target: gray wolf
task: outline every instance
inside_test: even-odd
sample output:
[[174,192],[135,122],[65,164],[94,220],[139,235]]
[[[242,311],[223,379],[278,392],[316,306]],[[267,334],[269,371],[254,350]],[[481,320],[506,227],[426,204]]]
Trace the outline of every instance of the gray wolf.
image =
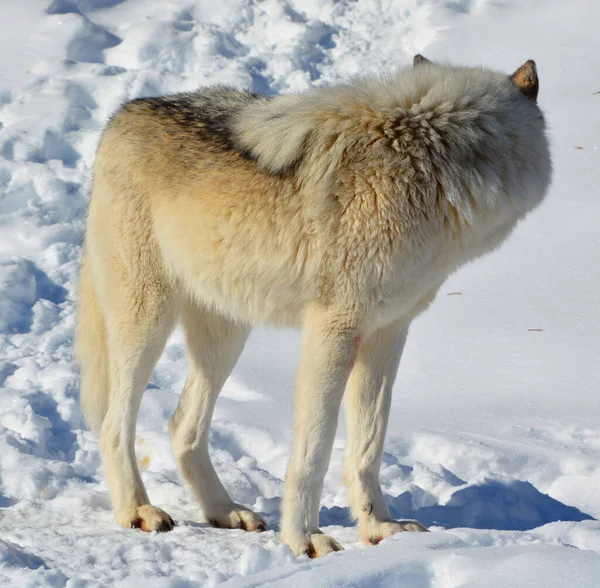
[[76,349],[81,369],[81,404],[89,425],[101,430],[101,449],[116,519],[122,526],[167,532],[175,524],[167,513],[150,503],[136,464],[134,447],[135,427],[141,397],[170,332],[180,320],[186,334],[189,372],[179,405],[169,423],[172,448],[180,469],[198,499],[207,521],[215,526],[260,531],[267,525],[259,515],[231,500],[208,458],[208,432],[215,402],[254,325],[303,326],[302,348],[295,393],[294,440],[285,483],[281,528],[282,538],[296,554],[323,555],[342,547],[318,528],[319,502],[343,395],[347,406],[348,432],[344,480],[362,540],[375,544],[387,536],[405,530],[426,530],[417,522],[392,520],[378,481],[392,388],[410,321],[430,305],[442,283],[457,267],[499,246],[523,217],[543,200],[551,179],[551,165],[544,120],[536,101],[539,84],[535,64],[529,60],[511,76],[486,69],[435,64],[417,55],[414,67],[299,94],[268,98],[226,87],[214,87],[191,93],[134,100],[122,106],[108,124],[97,151],[81,271]]

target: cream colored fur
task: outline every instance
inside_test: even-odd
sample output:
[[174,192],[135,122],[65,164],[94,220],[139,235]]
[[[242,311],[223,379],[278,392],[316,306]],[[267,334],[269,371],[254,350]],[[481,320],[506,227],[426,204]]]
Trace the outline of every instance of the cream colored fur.
[[303,326],[303,343],[295,393],[294,442],[286,480],[282,514],[282,538],[297,554],[322,555],[342,547],[318,529],[319,500],[332,446],[340,403],[345,392],[349,430],[345,472],[351,506],[362,538],[371,544],[401,530],[423,530],[418,523],[392,521],[378,479],[393,383],[410,321],[426,308],[447,276],[457,267],[499,245],[521,218],[541,201],[550,182],[551,168],[543,118],[536,104],[537,75],[533,61],[513,77],[479,68],[458,68],[432,64],[421,58],[417,68],[293,96],[282,96],[269,100],[225,88],[128,103],[111,119],[98,148],[81,273],[77,351],[82,370],[81,404],[90,426],[101,429],[102,456],[118,523],[162,532],[174,526],[170,516],[150,503],[137,468],[134,447],[135,425],[142,394],[171,329],[181,320],[188,340],[189,375],[170,428],[174,456],[211,524],[262,531],[266,523],[249,509],[233,503],[215,473],[208,454],[208,432],[216,398],[238,358],[251,327],[258,324]]

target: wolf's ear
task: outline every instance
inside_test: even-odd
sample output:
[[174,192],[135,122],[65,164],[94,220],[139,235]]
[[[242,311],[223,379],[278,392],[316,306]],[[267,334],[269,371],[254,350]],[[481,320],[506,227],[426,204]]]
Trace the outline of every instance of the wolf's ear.
[[532,60],[528,60],[511,75],[510,78],[526,97],[536,102],[539,89],[539,81],[535,62]]
[[413,59],[413,67],[418,67],[424,64],[432,64],[432,62],[420,54],[416,54]]

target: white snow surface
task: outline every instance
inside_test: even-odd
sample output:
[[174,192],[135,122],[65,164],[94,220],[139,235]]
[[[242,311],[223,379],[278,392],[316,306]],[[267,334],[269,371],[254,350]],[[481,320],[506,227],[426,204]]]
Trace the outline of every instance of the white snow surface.
[[[600,37],[598,0],[123,0],[1,0],[0,5],[0,581],[3,586],[278,586],[454,588],[600,586],[600,343]],[[161,534],[122,529],[114,522],[99,457],[97,435],[84,429],[78,405],[78,378],[72,355],[75,285],[94,153],[104,122],[121,102],[141,96],[186,90],[218,82],[272,94],[299,91],[361,73],[406,65],[417,51],[433,59],[498,68],[509,73],[530,57],[537,61],[541,82],[540,102],[551,130],[555,173],[550,195],[499,251],[462,269],[445,284],[432,308],[413,324],[395,390],[381,480],[394,517],[416,517],[432,528],[429,534],[404,533],[363,548],[350,521],[340,480],[345,434],[342,418],[322,499],[321,525],[347,549],[319,560],[295,559],[278,537],[279,504],[291,437],[292,396],[299,336],[292,331],[256,330],[218,401],[210,442],[215,467],[235,500],[262,512],[272,529],[261,534],[209,528],[178,473],[168,444],[167,421],[176,404],[186,373],[182,336],[176,332],[152,376],[138,424],[137,454],[151,499],[178,521],[174,532]]]

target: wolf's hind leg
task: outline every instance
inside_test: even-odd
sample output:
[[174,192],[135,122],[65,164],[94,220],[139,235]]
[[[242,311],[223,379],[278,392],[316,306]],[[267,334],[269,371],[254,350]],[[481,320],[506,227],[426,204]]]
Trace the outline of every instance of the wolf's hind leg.
[[368,544],[376,544],[387,536],[403,531],[427,531],[419,523],[408,521],[392,521],[378,480],[390,407],[392,389],[407,334],[407,328],[393,325],[377,331],[361,342],[357,358],[347,384],[345,402],[348,437],[345,460],[344,479],[348,487],[352,513],[357,520],[362,541]]
[[140,403],[150,376],[176,320],[177,304],[174,288],[166,282],[157,287],[152,283],[122,281],[109,295],[111,299],[106,316],[111,391],[107,413],[101,431],[101,444],[102,456],[117,522],[126,527],[140,528],[145,531],[169,531],[175,526],[170,516],[160,509],[151,505],[138,470],[135,453],[135,429]]
[[187,341],[189,372],[179,404],[170,422],[172,448],[182,473],[190,485],[204,512],[206,520],[214,526],[225,528],[240,528],[250,531],[264,531],[267,525],[262,518],[250,510],[233,502],[220,481],[210,460],[208,449],[209,428],[217,396],[239,357],[249,333],[249,327],[234,322],[213,312],[200,308],[195,303],[187,301],[184,305],[182,316]]

